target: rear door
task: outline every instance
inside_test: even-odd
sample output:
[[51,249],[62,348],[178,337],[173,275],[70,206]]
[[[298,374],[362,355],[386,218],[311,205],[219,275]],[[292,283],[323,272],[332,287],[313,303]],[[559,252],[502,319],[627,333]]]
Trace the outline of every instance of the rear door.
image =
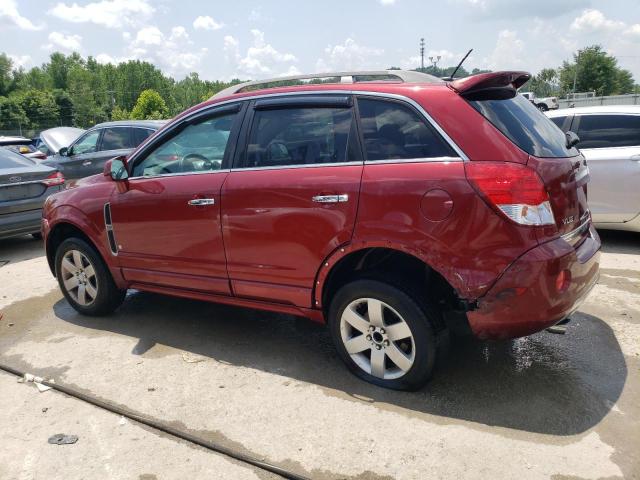
[[243,133],[242,147],[222,191],[222,220],[229,276],[235,295],[310,307],[314,278],[323,260],[338,247],[350,241],[355,223],[363,164],[359,148],[351,95],[295,95],[293,96],[258,100],[252,103]]
[[112,158],[129,154],[133,148],[133,143],[132,128],[127,126],[104,127],[97,151],[89,158],[85,159],[82,164],[83,168],[83,177],[100,173],[103,171],[105,163]]
[[592,180],[589,186],[589,203],[594,221],[600,223],[629,221],[640,213],[640,115],[620,114],[585,114],[576,116],[572,129],[581,138],[578,146],[588,162]]

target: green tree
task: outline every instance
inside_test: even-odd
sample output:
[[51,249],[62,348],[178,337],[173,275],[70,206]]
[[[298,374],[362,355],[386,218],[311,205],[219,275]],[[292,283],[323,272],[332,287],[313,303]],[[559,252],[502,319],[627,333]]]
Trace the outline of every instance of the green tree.
[[595,91],[598,96],[604,96],[616,94],[631,93],[633,89],[633,83],[631,73],[618,67],[616,59],[606,53],[600,45],[594,45],[580,50],[573,55],[573,62],[565,61],[559,71],[561,92],[572,92],[575,84],[575,92],[582,92]]
[[11,59],[4,53],[0,53],[0,95],[7,95],[13,87],[13,76],[12,78],[13,63]]
[[53,127],[59,124],[59,108],[52,93],[53,92],[30,89],[15,95],[16,100],[26,115],[29,127],[35,129],[41,129]]
[[74,125],[85,128],[105,120],[109,117],[102,107],[96,100],[96,93],[92,85],[94,79],[94,75],[82,65],[76,65],[68,71],[68,91],[74,107]]
[[112,110],[111,113],[111,119],[112,121],[123,120],[128,120],[132,118],[130,112],[125,109],[120,107],[116,105]]
[[551,68],[545,68],[538,73],[537,75],[533,76],[523,89],[532,91],[539,97],[556,96],[560,94],[559,87],[559,78],[558,71]]
[[29,120],[18,99],[15,95],[9,98],[0,96],[0,130],[11,130],[21,134],[22,128],[28,128]]
[[168,108],[164,100],[156,90],[148,89],[141,93],[131,113],[131,118],[140,120],[147,119],[162,119],[167,117],[169,112]]

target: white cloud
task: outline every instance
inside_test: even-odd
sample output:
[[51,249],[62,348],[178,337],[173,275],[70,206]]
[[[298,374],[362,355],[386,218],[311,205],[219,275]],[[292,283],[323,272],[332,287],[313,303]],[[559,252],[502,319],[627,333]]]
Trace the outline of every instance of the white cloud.
[[[432,63],[429,57],[432,57],[434,61],[437,61],[438,67],[443,68],[455,65],[463,58],[464,53],[455,53],[445,49],[439,50],[430,50],[425,53],[425,67],[429,67]],[[414,69],[421,66],[421,59],[420,55],[413,55],[401,61],[400,67],[404,69]],[[471,60],[470,57],[467,61]],[[438,56],[441,58],[438,60]]]
[[224,27],[224,23],[218,22],[210,16],[199,16],[194,20],[193,25],[194,29],[213,30],[218,30]]
[[29,55],[13,55],[9,54],[8,56],[11,60],[13,65],[13,69],[17,69],[25,67],[31,63],[32,63],[32,57]]
[[254,28],[251,32],[253,39],[252,45],[247,50],[245,54],[241,54],[238,40],[230,35],[224,37],[224,49],[225,55],[228,61],[235,63],[236,73],[241,76],[249,76],[256,78],[270,76],[280,76],[284,74],[298,74],[297,68],[294,72],[292,63],[297,62],[297,58],[293,54],[279,51],[265,41],[265,37],[263,32]]
[[486,67],[491,70],[511,70],[517,68],[522,68],[524,65],[523,59],[526,58],[523,41],[519,39],[515,31],[505,29],[499,32],[495,48],[489,56],[483,62]]
[[133,40],[128,44],[127,54],[124,58],[116,59],[105,54],[100,59],[105,63],[115,63],[132,59],[145,60],[164,68],[169,74],[179,76],[185,75],[197,69],[208,52],[208,48],[193,48],[193,43],[186,30],[183,26],[174,26],[167,36],[157,26],[146,26],[138,31]]
[[640,24],[634,24],[629,27],[624,33],[628,35],[636,36],[640,37]]
[[80,51],[82,47],[81,40],[82,42],[82,36],[74,34],[66,35],[62,33],[53,31],[49,34],[48,39],[50,43],[43,48],[50,50],[60,50],[72,52],[76,51]]
[[578,17],[574,19],[570,27],[571,30],[575,32],[583,32],[588,33],[606,31],[614,31],[624,27],[625,26],[624,22],[616,21],[606,18],[604,14],[600,11],[595,9],[587,9]]
[[385,6],[388,6],[396,4],[396,0],[379,0],[379,3]]
[[316,63],[316,72],[325,72],[347,70],[368,70],[380,65],[375,58],[384,55],[384,50],[360,45],[356,41],[351,38],[347,38],[343,44],[335,45],[330,45],[325,48],[324,55]]
[[153,26],[148,26],[150,27],[145,27],[138,31],[136,35],[135,41],[135,45],[142,46],[161,45],[164,40],[164,35],[157,27]]
[[47,13],[63,20],[75,23],[93,23],[110,28],[120,28],[126,25],[138,25],[149,19],[156,10],[151,4],[150,0],[101,0],[103,1],[93,2],[82,6],[75,3],[68,5],[63,2],[59,2]]
[[24,30],[39,30],[43,28],[43,25],[36,25],[29,19],[21,15],[18,10],[15,0],[0,0],[0,26],[6,24],[17,27]]

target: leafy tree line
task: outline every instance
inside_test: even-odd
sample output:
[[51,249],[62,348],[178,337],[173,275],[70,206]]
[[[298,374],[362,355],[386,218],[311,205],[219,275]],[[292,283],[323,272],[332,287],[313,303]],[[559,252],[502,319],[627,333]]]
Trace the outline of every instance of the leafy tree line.
[[[239,80],[235,80],[230,83],[201,80],[196,72],[179,81],[165,75],[155,66],[147,62],[132,60],[115,65],[98,63],[93,57],[83,58],[77,53],[66,55],[56,52],[51,55],[48,62],[30,69],[15,68],[7,54],[0,53],[0,131],[33,131],[60,125],[72,125],[86,128],[103,121],[122,119],[168,118],[198,103]],[[632,73],[619,67],[615,58],[607,54],[601,46],[595,45],[580,50],[573,55],[572,61],[566,61],[558,68],[546,68],[536,74],[525,88],[534,92],[539,96],[564,96],[574,90],[578,92],[595,91],[597,95],[608,95],[640,92],[640,87],[634,83]],[[421,71],[441,77],[450,76],[455,67],[440,68],[430,65]],[[461,77],[488,71],[475,69],[470,72],[462,66],[455,77]]]
[[223,82],[201,80],[197,73],[192,73],[184,79],[177,81],[165,75],[155,66],[147,62],[131,60],[117,65],[98,63],[93,57],[83,58],[76,53],[68,55],[56,52],[51,55],[48,62],[30,69],[14,68],[11,60],[5,53],[0,53],[0,131],[32,131],[62,125],[71,125],[87,128],[97,123],[113,119],[146,118],[168,118],[200,102],[231,84]]

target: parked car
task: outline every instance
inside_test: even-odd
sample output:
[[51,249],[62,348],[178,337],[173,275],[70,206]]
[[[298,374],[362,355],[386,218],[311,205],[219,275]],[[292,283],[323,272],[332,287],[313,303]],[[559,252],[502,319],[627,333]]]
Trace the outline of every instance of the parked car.
[[550,110],[559,109],[559,102],[557,97],[537,97],[534,92],[521,92],[522,95],[530,101],[540,110],[544,112]]
[[166,123],[166,121],[136,121],[132,120],[101,123],[90,129],[78,138],[68,147],[61,148],[56,155],[48,158],[42,163],[57,168],[62,172],[67,180],[75,180],[102,172],[106,161],[115,157],[131,153],[135,147],[139,145]]
[[68,147],[86,130],[72,127],[55,127],[50,129],[42,131],[38,137],[34,141],[35,147],[47,157],[57,154],[63,147]]
[[640,232],[640,144],[640,106],[626,106],[614,105],[610,106],[583,107],[559,110],[547,115],[565,132],[574,131],[580,139],[578,146],[588,162],[592,180],[589,186],[589,203],[595,225],[599,228]]
[[43,203],[48,196],[61,190],[64,183],[64,178],[58,171],[50,167],[40,165],[32,160],[10,150],[0,148],[0,238],[5,238],[27,234],[31,234],[38,238],[40,237],[42,210]]
[[12,137],[0,136],[0,148],[7,149],[35,160],[42,160],[46,158],[46,155],[36,149],[32,140],[28,138],[18,136],[16,137]]
[[[68,302],[81,314],[102,315],[113,311],[123,302],[127,288],[305,316],[328,325],[338,353],[353,373],[379,386],[413,390],[426,382],[433,370],[437,350],[450,332],[471,333],[480,338],[508,338],[529,335],[566,319],[580,304],[598,279],[600,239],[591,224],[587,201],[588,171],[583,157],[553,123],[515,91],[531,77],[525,72],[493,72],[448,82],[418,72],[388,71],[332,74],[338,82],[260,89],[262,81],[235,85],[179,116],[130,155],[108,161],[103,175],[90,177],[46,201],[43,224],[48,262]],[[357,81],[361,77],[374,80],[379,74],[385,81]]]

